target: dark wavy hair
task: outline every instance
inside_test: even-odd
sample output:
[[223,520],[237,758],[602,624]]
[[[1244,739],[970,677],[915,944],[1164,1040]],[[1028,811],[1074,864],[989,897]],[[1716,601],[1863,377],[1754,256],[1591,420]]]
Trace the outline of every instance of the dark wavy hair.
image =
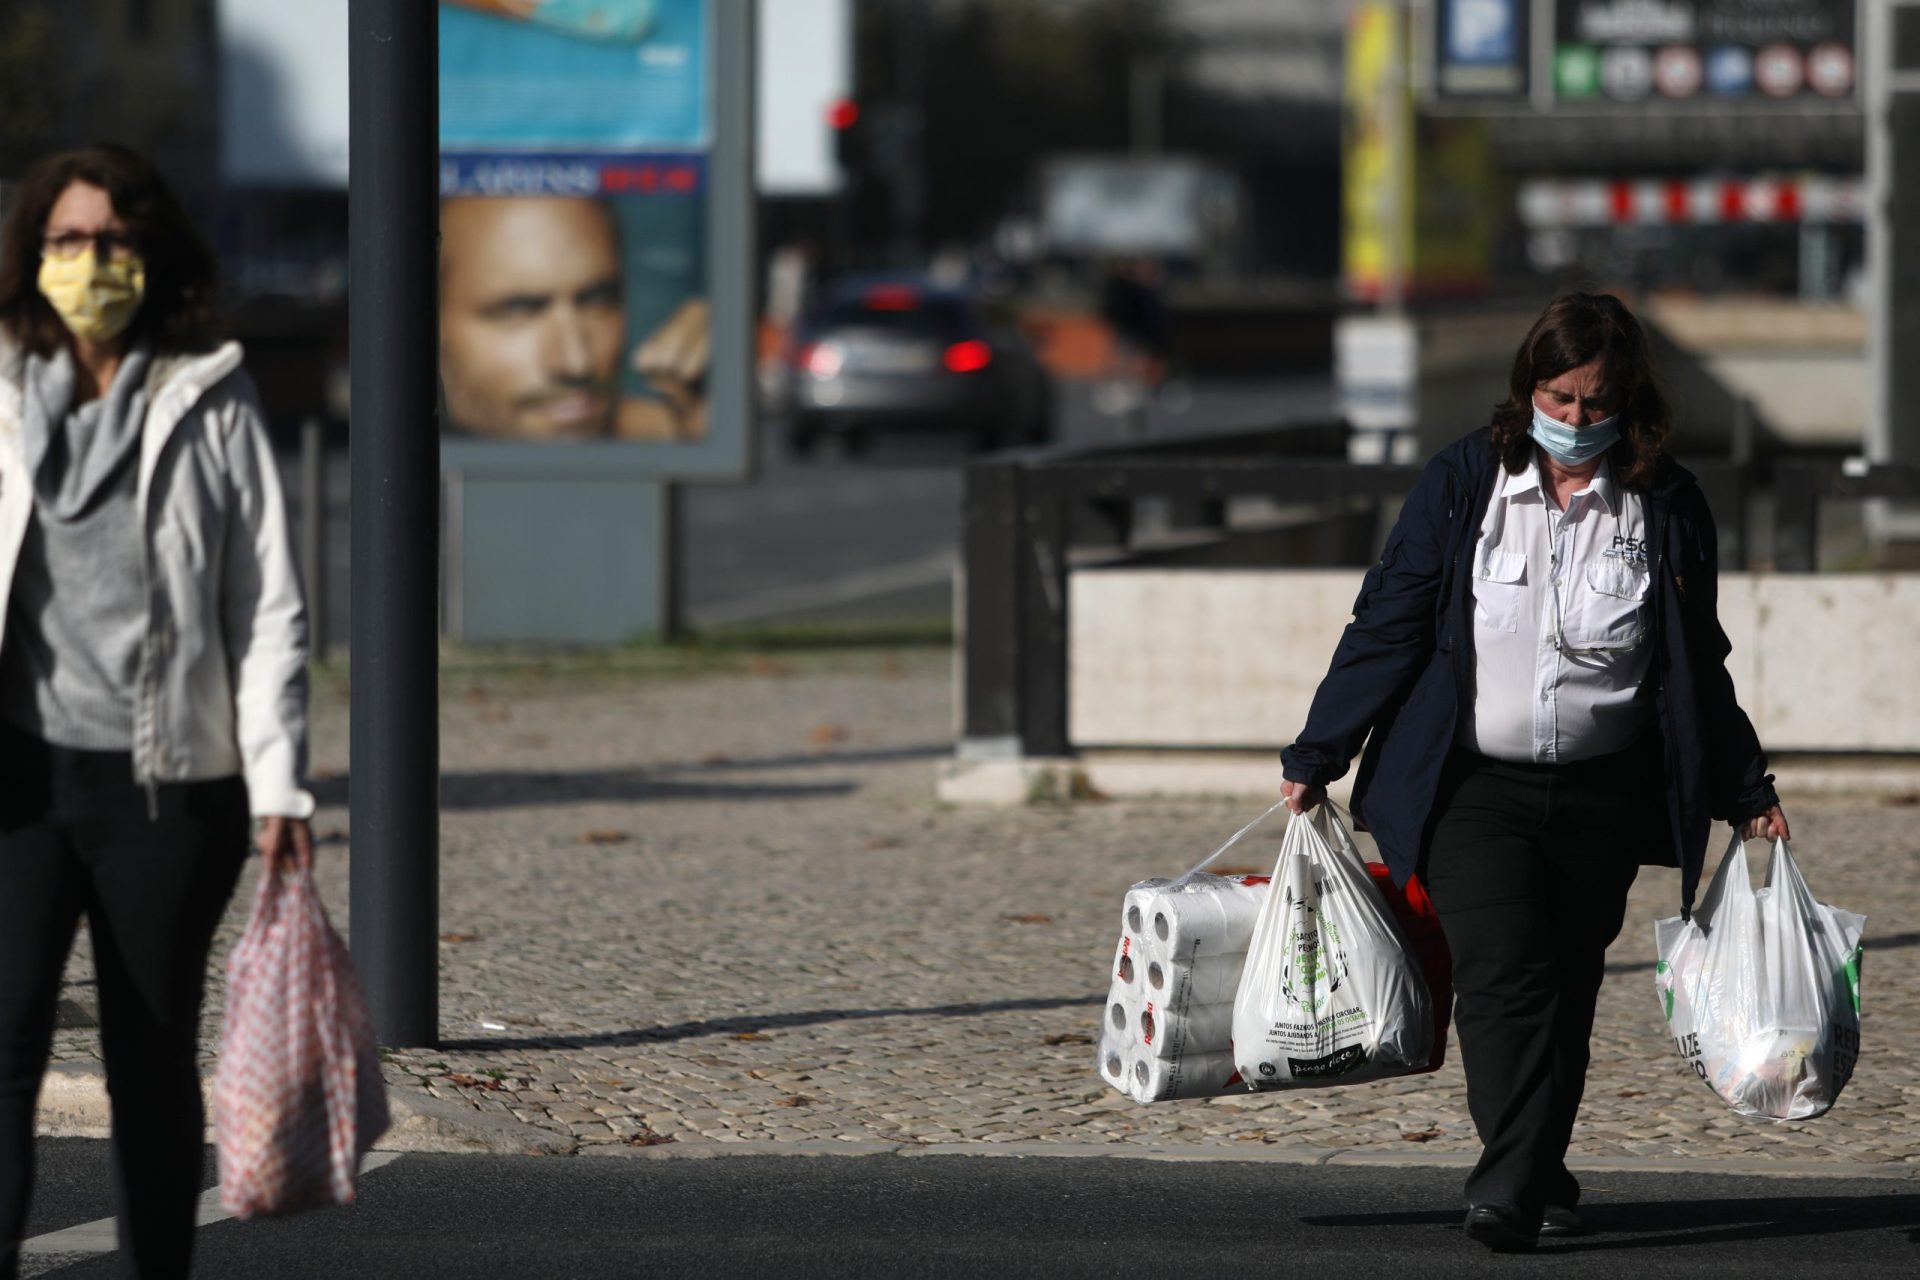
[[1673,427],[1670,407],[1660,388],[1649,345],[1641,325],[1616,296],[1569,291],[1552,299],[1520,344],[1512,366],[1508,397],[1493,408],[1490,444],[1496,456],[1511,474],[1523,470],[1534,446],[1529,435],[1533,409],[1533,393],[1540,384],[1597,359],[1603,362],[1605,385],[1616,394],[1621,438],[1607,454],[1617,480],[1638,490],[1651,486],[1663,464],[1665,444]]
[[68,330],[38,287],[44,229],[54,204],[71,183],[84,183],[105,190],[145,264],[146,293],[126,336],[129,343],[145,337],[160,352],[189,353],[211,350],[221,338],[214,256],[154,166],[136,151],[114,144],[97,144],[48,156],[35,164],[20,184],[0,233],[0,328],[33,354],[47,357],[69,340]]

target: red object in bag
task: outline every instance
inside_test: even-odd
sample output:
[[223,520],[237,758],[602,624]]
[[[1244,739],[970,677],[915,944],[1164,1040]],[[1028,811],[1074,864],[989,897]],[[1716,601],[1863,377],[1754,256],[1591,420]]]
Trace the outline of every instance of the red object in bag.
[[1453,999],[1450,951],[1436,911],[1417,876],[1410,877],[1404,889],[1394,885],[1389,868],[1384,863],[1368,862],[1367,868],[1414,951],[1430,990],[1434,1020],[1433,1050],[1427,1066],[1413,1075],[1432,1072],[1444,1065],[1447,1035],[1450,1024]]
[[270,868],[263,876],[246,930],[230,955],[228,997],[213,1099],[222,1207],[237,1217],[277,1216],[352,1201],[359,1158],[388,1127],[389,1117],[371,1021],[347,949],[328,921],[307,868],[288,873]]

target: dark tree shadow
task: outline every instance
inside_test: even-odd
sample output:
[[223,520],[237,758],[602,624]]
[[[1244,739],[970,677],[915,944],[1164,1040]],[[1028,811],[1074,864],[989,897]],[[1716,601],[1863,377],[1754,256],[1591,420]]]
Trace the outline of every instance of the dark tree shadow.
[[[482,810],[606,800],[631,801],[666,801],[691,799],[772,800],[844,795],[859,789],[856,781],[769,783],[723,782],[709,778],[768,770],[854,766],[931,759],[947,754],[952,748],[945,743],[742,758],[716,756],[699,762],[656,764],[642,768],[583,770],[506,770],[446,772],[441,777],[441,806],[449,810]],[[320,805],[346,805],[350,794],[350,774],[313,779],[309,788]]]
[[438,1048],[451,1051],[482,1052],[515,1049],[576,1049],[626,1047],[707,1036],[772,1030],[832,1022],[892,1017],[970,1017],[1001,1012],[1096,1006],[1105,1002],[1102,995],[1072,997],[1032,998],[995,1002],[973,1002],[927,1007],[891,1007],[867,1009],[828,1009],[779,1014],[745,1015],[730,1018],[690,1021],[663,1026],[581,1035],[537,1035],[439,1041]]
[[[800,799],[847,795],[859,789],[853,781],[797,783],[734,783],[663,777],[651,769],[562,771],[486,771],[442,775],[440,805],[446,811],[470,811],[517,808],[608,800],[634,802],[718,799],[733,801]],[[310,788],[319,805],[347,805],[349,798],[349,778],[337,777],[314,780]]]

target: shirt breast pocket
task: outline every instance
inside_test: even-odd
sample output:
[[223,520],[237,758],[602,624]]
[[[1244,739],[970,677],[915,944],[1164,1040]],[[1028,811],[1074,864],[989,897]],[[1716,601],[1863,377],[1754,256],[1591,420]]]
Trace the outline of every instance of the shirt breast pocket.
[[1572,618],[1568,619],[1568,642],[1575,647],[1604,651],[1633,649],[1641,643],[1645,633],[1645,609],[1651,579],[1646,568],[1616,559],[1605,559],[1587,566],[1586,587]]
[[1517,631],[1525,588],[1526,557],[1523,553],[1491,551],[1481,552],[1475,568],[1472,588],[1475,606],[1475,621],[1478,626],[1510,633]]

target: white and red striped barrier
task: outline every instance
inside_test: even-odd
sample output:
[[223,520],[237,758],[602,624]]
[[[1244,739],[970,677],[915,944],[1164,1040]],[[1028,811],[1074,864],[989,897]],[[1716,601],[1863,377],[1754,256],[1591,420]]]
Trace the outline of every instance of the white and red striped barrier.
[[1518,202],[1522,222],[1533,228],[1600,227],[1618,225],[1705,225],[1739,223],[1857,223],[1864,219],[1864,184],[1859,178],[1804,177],[1676,180],[1530,180],[1520,184]]

